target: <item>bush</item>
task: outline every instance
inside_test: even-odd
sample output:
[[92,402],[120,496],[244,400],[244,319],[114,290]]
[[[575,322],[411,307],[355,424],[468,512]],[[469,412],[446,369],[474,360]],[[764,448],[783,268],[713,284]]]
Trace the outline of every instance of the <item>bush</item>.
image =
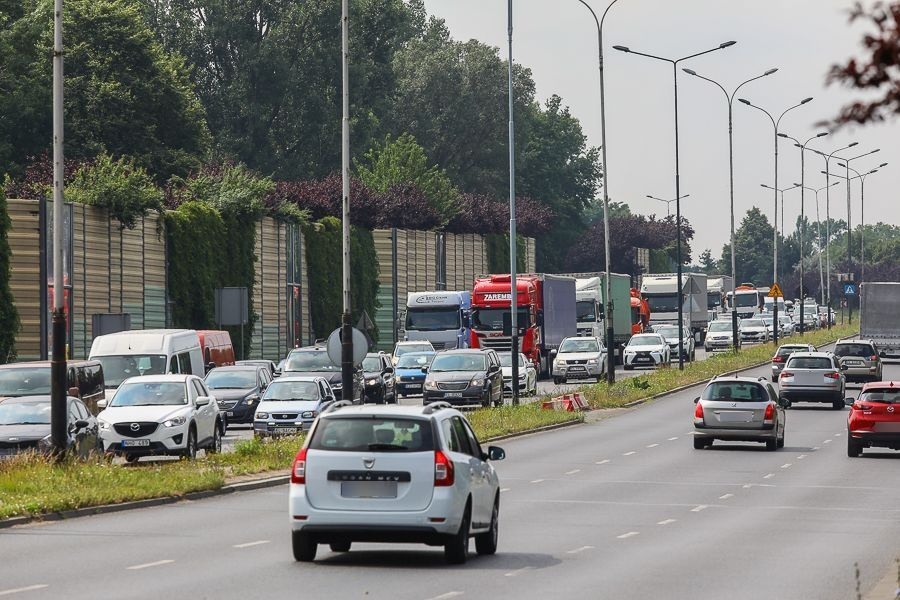
[[13,298],[9,283],[11,275],[11,250],[9,245],[8,236],[11,225],[6,197],[0,188],[0,363],[4,363],[14,360],[16,356],[15,345],[16,336],[19,330],[20,324],[19,316]]
[[106,209],[110,216],[118,220],[124,228],[133,229],[138,219],[151,211],[161,211],[163,207],[163,194],[143,168],[137,167],[131,159],[124,157],[115,160],[107,154],[101,154],[94,162],[83,166],[75,172],[72,182],[65,188],[65,200]]

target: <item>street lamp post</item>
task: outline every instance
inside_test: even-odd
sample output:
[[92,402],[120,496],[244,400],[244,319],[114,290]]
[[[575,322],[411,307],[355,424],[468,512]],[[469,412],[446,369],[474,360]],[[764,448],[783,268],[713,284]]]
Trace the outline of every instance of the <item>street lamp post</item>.
[[611,273],[610,260],[609,202],[608,193],[609,186],[608,171],[605,108],[605,94],[603,44],[603,26],[608,12],[618,0],[612,0],[599,20],[592,7],[583,0],[577,0],[590,11],[597,27],[600,88],[601,138],[601,148],[603,167],[603,199],[605,259],[605,278],[603,295],[605,303],[606,315],[607,382],[612,385],[615,381],[615,366],[613,310],[613,303],[611,295],[610,271]]
[[[733,100],[740,88],[748,83],[773,74],[779,69],[773,67],[762,74],[749,79],[740,84],[730,93],[720,84],[714,80],[701,75],[691,69],[683,68],[684,72],[711,83],[718,87],[725,95],[728,108],[729,171],[730,193],[730,230],[731,264],[732,281],[736,283],[735,224],[734,195],[734,163],[733,140]],[[737,351],[739,342],[738,331],[738,318],[736,308],[733,301],[731,310],[732,316],[733,350]],[[775,302],[773,316],[777,325],[777,302]]]
[[670,63],[673,69],[674,91],[675,157],[675,184],[677,240],[676,244],[678,297],[679,303],[678,323],[679,337],[679,369],[684,370],[684,351],[683,286],[682,231],[680,204],[680,177],[679,154],[678,113],[678,74],[677,67],[680,62],[735,45],[736,41],[727,41],[716,47],[676,59],[672,59],[634,51],[625,46],[612,46],[617,50],[656,60]]
[[[820,294],[822,305],[826,305],[825,284],[823,261],[822,230],[820,216],[818,195],[822,190],[826,190],[827,196],[827,189],[835,185],[839,185],[839,181],[832,184],[828,184],[818,189],[810,187],[806,187],[807,190],[813,191],[815,195],[818,245],[819,249]],[[829,307],[829,329],[830,327],[830,305]]]
[[509,151],[509,205],[510,219],[509,223],[510,247],[510,312],[512,405],[519,405],[518,370],[519,347],[517,303],[517,254],[516,221],[515,174],[514,100],[513,75],[513,0],[508,0],[508,108],[509,118],[508,129]]
[[794,141],[796,146],[800,148],[801,158],[801,182],[799,185],[801,193],[801,216],[799,236],[800,248],[800,330],[802,336],[805,332],[804,312],[805,298],[803,253],[804,248],[803,243],[803,236],[805,225],[805,151],[807,146],[812,140],[829,135],[827,132],[820,132],[802,143],[795,138],[784,133],[778,133],[779,137]]
[[[865,281],[865,238],[864,199],[864,186],[866,177],[877,172],[882,168],[889,164],[885,162],[865,173],[861,173],[855,169],[851,168],[849,170],[854,172],[857,176],[852,179],[860,179],[861,191],[860,238],[860,265],[861,269],[860,282]],[[838,166],[845,166],[847,165],[838,162]]]
[[[774,217],[775,225],[773,239],[773,283],[777,283],[778,279],[778,229],[777,225],[778,215],[778,157],[779,153],[778,136],[780,123],[783,117],[789,112],[811,101],[813,97],[807,97],[799,103],[784,110],[777,119],[770,113],[766,110],[752,103],[748,100],[743,98],[739,98],[740,102],[764,113],[770,120],[773,126],[774,138],[774,153],[775,157],[774,166],[774,186],[772,189],[776,190],[774,196]],[[775,340],[777,343],[777,332]]]
[[[775,283],[777,283],[777,264],[778,256],[777,252],[778,224],[778,194],[781,193],[781,215],[782,231],[784,227],[784,192],[788,191],[798,186],[796,184],[788,188],[780,189],[776,187],[765,184],[759,184],[764,188],[775,191],[775,210],[773,226],[775,239],[772,241],[776,248],[773,252],[773,270]],[[776,345],[778,341],[778,328],[773,328],[773,341]],[[777,297],[773,305],[773,316],[777,316]]]
[[[670,207],[671,203],[679,200],[676,198],[670,199],[666,199],[660,198],[650,195],[646,195],[647,198],[656,200],[662,202],[666,203],[667,209],[667,217],[671,217],[670,211]],[[688,198],[690,194],[681,195],[681,199]]]

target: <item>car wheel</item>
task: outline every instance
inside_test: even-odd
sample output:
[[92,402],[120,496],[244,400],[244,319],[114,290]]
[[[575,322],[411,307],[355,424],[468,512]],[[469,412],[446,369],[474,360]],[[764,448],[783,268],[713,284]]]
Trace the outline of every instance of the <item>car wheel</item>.
[[776,376],[772,376],[771,380],[773,383],[777,383],[778,379],[778,377]]
[[193,460],[196,458],[197,450],[197,442],[196,431],[192,426],[189,430],[186,447],[183,452],[184,457],[189,460]]
[[693,349],[691,355],[691,362],[697,361],[696,360],[696,349]]
[[470,516],[471,508],[467,503],[460,525],[459,531],[451,537],[444,547],[445,559],[449,564],[464,564],[467,559],[468,548],[469,544],[470,522]]
[[337,553],[349,552],[351,548],[352,542],[348,541],[340,541],[342,542],[332,543],[329,546],[332,552],[339,552]]
[[496,553],[498,541],[499,513],[499,496],[495,498],[489,531],[478,535],[475,538],[476,551],[478,555],[492,555]]
[[773,451],[777,450],[778,446],[777,439],[774,439],[770,440],[766,440],[765,444],[766,446],[766,450],[769,451]]
[[848,435],[847,444],[847,451],[848,457],[859,457],[862,453],[862,448],[861,444]]
[[140,458],[140,455],[132,454],[125,454],[124,457],[126,462],[130,464],[136,463]]
[[634,367],[631,365],[629,365],[625,364],[627,365],[623,365],[623,369],[627,371],[633,370]]
[[296,561],[305,562],[310,562],[314,560],[317,552],[317,544],[305,533],[298,531],[292,531],[292,548],[294,557]]
[[693,436],[693,447],[698,450],[706,448],[708,444],[706,439],[698,436]]
[[844,402],[843,400],[834,400],[833,403],[833,409],[836,410],[841,410],[845,407]]
[[777,441],[777,447],[780,448],[784,448],[785,444],[785,435],[783,432],[782,435]]
[[553,382],[555,385],[559,385],[562,383],[562,379],[558,377],[553,377]]
[[218,422],[214,428],[213,440],[207,450],[208,454],[217,454],[221,453],[222,449],[222,437],[220,428]]

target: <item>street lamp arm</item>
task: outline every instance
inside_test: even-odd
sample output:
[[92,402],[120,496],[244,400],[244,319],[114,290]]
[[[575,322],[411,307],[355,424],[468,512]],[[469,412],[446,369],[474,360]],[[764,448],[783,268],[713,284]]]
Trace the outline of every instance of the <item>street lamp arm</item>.
[[769,70],[764,73],[743,82],[736,87],[730,97],[728,102],[733,102],[734,98],[739,90],[745,85],[751,82],[762,78],[777,72],[778,68],[774,68]]
[[777,132],[777,123],[774,117],[766,110],[761,107],[756,105],[752,103],[747,99],[739,98],[740,102],[750,107],[757,109],[763,113],[769,118],[772,123],[773,127]]
[[713,52],[719,50],[729,47],[735,44],[737,42],[732,41],[726,42],[716,47],[680,58],[673,61],[676,64],[683,61]]
[[692,70],[691,69],[683,68],[683,71],[698,78],[706,81],[711,83],[715,85],[723,92],[725,96],[727,101],[731,104],[731,99],[726,89],[720,84],[714,80],[699,74]]
[[814,98],[808,97],[796,105],[790,107],[785,110],[779,117],[776,121],[776,130],[777,130],[781,120],[787,113],[809,102]]

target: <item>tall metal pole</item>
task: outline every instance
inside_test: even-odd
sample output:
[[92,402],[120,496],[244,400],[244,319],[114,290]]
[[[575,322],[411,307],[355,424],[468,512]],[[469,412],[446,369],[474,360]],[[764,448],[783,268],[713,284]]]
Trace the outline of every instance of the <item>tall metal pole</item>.
[[[845,160],[846,172],[846,180],[847,224],[848,233],[847,238],[847,265],[848,273],[851,273],[852,265],[852,251],[851,240],[852,236],[851,219],[851,194],[850,183],[851,181],[849,172],[850,168],[850,160]],[[852,324],[852,299],[848,296],[846,301],[848,312],[848,324]]]
[[342,0],[342,174],[342,263],[343,285],[343,307],[341,333],[342,347],[341,359],[342,379],[342,400],[354,400],[354,385],[353,342],[351,318],[350,261],[350,128],[349,101],[349,0]]
[[55,452],[61,457],[66,450],[68,443],[68,420],[66,378],[66,322],[64,306],[64,245],[63,241],[64,219],[64,110],[63,106],[64,86],[63,55],[63,0],[55,0],[54,7],[53,99],[53,279],[54,283],[52,329],[51,380],[51,441]]
[[519,405],[519,391],[518,387],[519,375],[518,367],[519,343],[517,316],[517,259],[516,226],[515,169],[514,101],[513,74],[513,0],[508,0],[508,85],[509,119],[508,129],[509,145],[509,201],[510,223],[509,227],[510,261],[510,295],[511,309],[510,313],[511,333],[511,351],[512,401],[513,405]]
[[583,0],[577,0],[590,11],[595,21],[598,33],[598,51],[600,86],[601,138],[601,149],[603,168],[603,204],[604,226],[604,266],[605,276],[603,294],[606,316],[607,380],[609,384],[615,383],[615,340],[613,318],[614,305],[611,297],[610,276],[611,271],[609,217],[609,207],[608,188],[609,187],[607,153],[605,99],[604,60],[603,53],[603,36],[602,31],[606,16],[611,8],[619,0],[613,0],[606,8],[600,21],[591,6]]
[[818,196],[819,190],[815,190],[816,213],[818,246],[820,283],[820,296],[822,305],[825,305],[824,275],[822,253],[822,230],[820,216]]

